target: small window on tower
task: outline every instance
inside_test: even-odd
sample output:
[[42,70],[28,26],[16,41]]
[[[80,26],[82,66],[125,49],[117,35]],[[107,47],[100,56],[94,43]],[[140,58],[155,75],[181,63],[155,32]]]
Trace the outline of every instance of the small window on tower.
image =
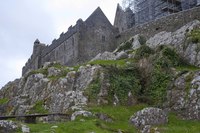
[[105,36],[102,36],[102,42],[105,42],[105,38],[106,40]]

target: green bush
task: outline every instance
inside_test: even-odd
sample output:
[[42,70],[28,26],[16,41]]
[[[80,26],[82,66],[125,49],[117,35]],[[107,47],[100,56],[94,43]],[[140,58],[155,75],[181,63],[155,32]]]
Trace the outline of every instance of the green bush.
[[162,45],[158,47],[156,51],[155,59],[154,62],[153,60],[154,64],[159,65],[162,67],[166,68],[173,67],[184,66],[188,66],[189,64],[178,54],[177,54],[176,50],[168,46]]
[[138,41],[139,41],[141,45],[145,45],[146,43],[146,38],[144,36],[140,35]]
[[127,102],[128,98],[128,93],[131,92],[132,92],[132,94],[137,96],[138,95],[140,94],[141,88],[139,74],[139,72],[137,68],[127,69],[117,69],[113,67],[112,66],[109,70],[110,78],[111,87],[109,91],[109,97],[112,102],[112,100],[115,93],[117,95],[119,100],[121,104],[125,104]]
[[93,80],[89,86],[88,86],[84,92],[84,96],[85,94],[88,98],[88,101],[91,103],[95,102],[96,104],[97,97],[100,92],[101,86],[100,81],[100,77],[99,76],[94,80]]
[[196,43],[200,43],[200,29],[196,29],[192,30],[188,35],[189,39],[189,42]]
[[153,54],[154,52],[150,47],[146,45],[142,45],[141,47],[136,50],[135,55],[135,59],[140,59],[144,58],[149,57],[149,55]]

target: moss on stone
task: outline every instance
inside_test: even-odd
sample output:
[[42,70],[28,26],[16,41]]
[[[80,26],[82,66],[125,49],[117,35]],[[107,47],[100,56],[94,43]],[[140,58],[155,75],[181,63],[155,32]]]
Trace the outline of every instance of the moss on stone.
[[100,77],[98,73],[98,77],[97,75],[96,79],[94,79],[86,89],[84,92],[84,95],[88,97],[88,102],[91,103],[96,103],[97,101],[98,94],[100,93],[101,86],[100,81]]
[[200,29],[194,29],[188,34],[189,40],[190,42],[195,43],[200,43]]
[[2,98],[4,99],[0,99],[0,105],[2,105],[8,103],[9,99],[7,98]]
[[116,52],[118,52],[128,50],[132,48],[132,46],[133,38],[130,38],[130,39],[121,44]]

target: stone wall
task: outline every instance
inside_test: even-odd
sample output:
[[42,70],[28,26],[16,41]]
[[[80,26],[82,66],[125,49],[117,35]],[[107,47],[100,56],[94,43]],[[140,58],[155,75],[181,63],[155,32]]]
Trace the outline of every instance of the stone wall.
[[135,26],[133,28],[129,29],[126,31],[117,35],[116,37],[117,41],[117,44],[119,44],[124,41],[137,34],[142,34],[148,38],[162,31],[166,31],[170,32],[174,31],[178,29],[187,23],[191,21],[196,19],[200,20],[200,7],[195,7],[195,8],[188,10],[182,11],[168,16],[160,18],[144,24]]
[[43,64],[46,62],[53,62],[55,61],[60,63],[63,65],[72,65],[76,64],[76,60],[78,57],[78,49],[79,39],[80,41],[79,33],[84,22],[80,19],[79,19],[74,27],[70,26],[68,29],[68,32],[64,33],[61,34],[59,39],[54,39],[51,45],[47,47],[43,52],[42,50],[42,59],[41,63]]
[[83,29],[80,31],[80,35],[79,52],[78,51],[79,55],[78,62],[83,63],[90,60],[95,57],[98,53],[101,53],[105,51],[113,51],[116,47],[115,38],[114,38],[117,31],[114,28],[102,11],[101,11],[99,7],[89,18],[85,21]]

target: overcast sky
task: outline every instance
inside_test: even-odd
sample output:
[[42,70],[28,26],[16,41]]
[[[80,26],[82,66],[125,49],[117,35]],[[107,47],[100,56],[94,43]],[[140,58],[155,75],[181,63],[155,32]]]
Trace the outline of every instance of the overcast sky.
[[59,37],[60,33],[66,32],[70,25],[74,25],[79,18],[82,18],[84,21],[99,5],[103,11],[111,22],[113,24],[117,3],[121,3],[121,0],[5,0],[1,1],[0,8],[0,65],[0,88],[8,82],[20,77],[22,68],[27,60],[31,55],[33,48],[33,43],[37,37],[42,43],[51,44],[52,40]]

